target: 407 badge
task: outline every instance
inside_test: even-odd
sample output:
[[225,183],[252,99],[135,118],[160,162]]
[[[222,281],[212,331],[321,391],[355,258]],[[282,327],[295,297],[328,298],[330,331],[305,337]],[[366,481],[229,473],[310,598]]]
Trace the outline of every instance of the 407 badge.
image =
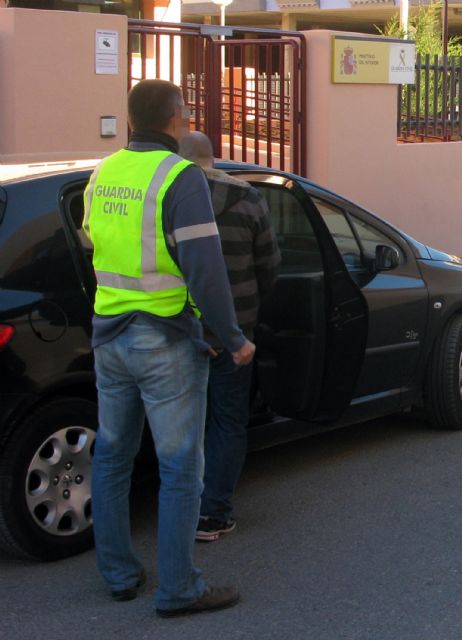
[[341,55],[340,66],[340,73],[343,75],[352,75],[357,73],[357,60],[354,51],[351,47],[346,47]]

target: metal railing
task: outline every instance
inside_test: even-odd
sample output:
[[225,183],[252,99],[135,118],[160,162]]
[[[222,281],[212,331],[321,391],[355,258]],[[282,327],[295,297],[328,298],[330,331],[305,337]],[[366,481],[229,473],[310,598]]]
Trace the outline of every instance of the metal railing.
[[462,140],[462,121],[460,116],[462,109],[462,57],[442,57],[418,54],[416,61],[416,81],[414,85],[399,86],[398,95],[398,140],[404,142],[458,141]]
[[292,171],[306,176],[306,148],[307,144],[306,117],[306,45],[303,33],[241,27],[217,27],[206,25],[179,23],[159,23],[142,20],[128,20],[128,52],[129,88],[141,78],[162,78],[171,80],[182,87],[185,103],[191,108],[191,124],[193,129],[204,131],[211,138],[217,157],[239,160]]
[[[292,94],[290,73],[284,79],[278,74],[269,75],[262,73],[254,77],[246,77],[244,88],[234,87],[232,93],[228,84],[222,85],[222,134],[229,134],[232,128],[235,134],[242,134],[245,126],[248,135],[255,135],[255,130],[261,136],[268,137],[268,124],[271,129],[271,139],[276,140],[282,138],[287,145],[290,141],[291,109]],[[192,119],[196,122],[196,108],[199,103],[199,121],[203,123],[205,116],[205,84],[204,73],[198,79],[195,74],[187,74],[187,102],[191,107]]]

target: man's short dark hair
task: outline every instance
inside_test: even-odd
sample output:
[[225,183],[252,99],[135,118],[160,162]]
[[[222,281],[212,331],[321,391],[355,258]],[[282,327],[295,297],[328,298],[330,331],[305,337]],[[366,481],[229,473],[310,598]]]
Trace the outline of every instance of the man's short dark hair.
[[167,127],[168,123],[175,113],[175,110],[183,104],[183,98],[180,88],[169,81],[157,80],[142,80],[131,89],[128,95],[128,116],[130,125],[134,131],[153,131],[162,132]]

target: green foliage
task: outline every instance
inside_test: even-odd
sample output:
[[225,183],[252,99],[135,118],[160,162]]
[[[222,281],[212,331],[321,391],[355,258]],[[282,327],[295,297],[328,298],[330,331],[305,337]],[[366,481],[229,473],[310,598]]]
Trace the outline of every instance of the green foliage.
[[[443,55],[442,36],[442,14],[443,4],[441,0],[433,0],[428,4],[424,5],[420,4],[415,12],[410,12],[408,24],[408,38],[415,41],[417,53],[421,53],[423,55],[428,54],[433,58],[436,54],[439,58]],[[397,38],[404,38],[405,34],[404,29],[400,26],[399,15],[397,11],[383,28],[375,27],[381,35]],[[462,37],[450,37],[448,40],[448,56],[462,56]]]
[[[432,0],[430,4],[424,5],[420,4],[415,12],[410,12],[408,24],[408,39],[415,41],[417,54],[421,54],[422,71],[420,73],[420,85],[418,99],[415,85],[405,85],[400,90],[402,116],[404,120],[409,113],[416,126],[415,134],[419,135],[419,128],[422,116],[425,112],[432,114],[429,120],[433,135],[437,137],[441,134],[441,123],[447,120],[450,109],[450,94],[451,86],[455,86],[450,67],[452,58],[456,58],[455,65],[459,65],[462,54],[462,37],[449,37],[448,42],[448,70],[444,71],[443,63],[442,20],[443,0]],[[398,11],[382,29],[376,26],[380,35],[396,38],[404,38],[406,34],[400,23]],[[443,105],[443,95],[447,96]],[[425,68],[430,69],[427,75]]]

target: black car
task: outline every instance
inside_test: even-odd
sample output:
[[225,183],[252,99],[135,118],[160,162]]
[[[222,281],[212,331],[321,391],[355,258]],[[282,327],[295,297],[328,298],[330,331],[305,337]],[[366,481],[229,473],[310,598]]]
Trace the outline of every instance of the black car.
[[[270,445],[409,408],[422,407],[436,428],[462,429],[462,260],[425,246],[360,207],[298,176],[244,164],[226,163],[220,166],[255,185],[267,199],[282,255],[281,273],[270,295],[262,303],[256,336],[257,350],[249,439],[251,449]],[[7,179],[0,185],[0,477],[0,546],[11,553],[41,559],[54,559],[82,551],[91,544],[91,464],[97,419],[96,399],[90,338],[95,280],[91,263],[91,247],[82,232],[83,192],[93,166],[80,167],[71,163],[66,167],[28,168],[37,174]]]

